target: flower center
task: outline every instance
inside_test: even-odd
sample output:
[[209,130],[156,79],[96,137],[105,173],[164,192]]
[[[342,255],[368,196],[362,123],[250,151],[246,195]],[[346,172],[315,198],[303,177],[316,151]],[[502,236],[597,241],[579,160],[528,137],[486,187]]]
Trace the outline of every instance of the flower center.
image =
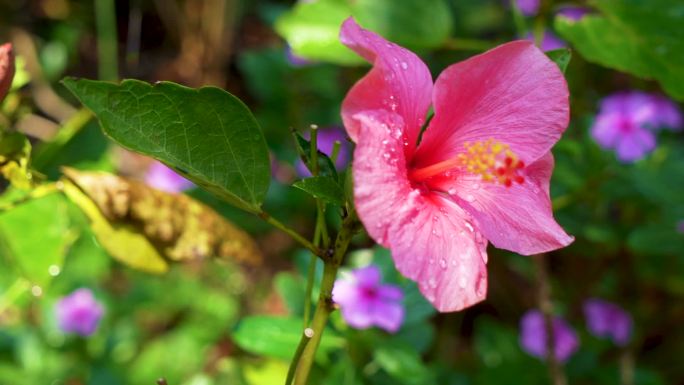
[[411,170],[409,177],[414,182],[424,181],[432,177],[455,169],[459,169],[474,175],[479,175],[482,181],[498,183],[510,188],[514,182],[520,184],[524,182],[523,170],[525,165],[510,148],[508,145],[491,139],[484,141],[466,142],[464,145],[465,151],[452,158],[423,168]]

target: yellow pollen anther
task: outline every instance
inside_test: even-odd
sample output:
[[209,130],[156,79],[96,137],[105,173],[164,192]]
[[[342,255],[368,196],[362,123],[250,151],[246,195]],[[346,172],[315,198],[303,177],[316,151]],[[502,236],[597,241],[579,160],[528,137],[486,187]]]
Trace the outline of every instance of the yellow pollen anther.
[[513,182],[520,183],[524,183],[524,178],[520,172],[525,166],[524,162],[518,159],[518,158],[508,145],[491,139],[485,141],[467,142],[464,145],[466,151],[457,156],[461,164],[469,173],[473,174],[480,175],[483,181],[492,181],[497,182],[506,186],[511,186]]
[[522,172],[525,166],[524,162],[518,158],[508,145],[491,139],[485,141],[465,142],[465,151],[455,157],[424,168],[412,170],[410,176],[413,181],[425,180],[453,169],[459,169],[471,174],[480,176],[482,181],[498,183],[510,188],[513,183],[524,183]]

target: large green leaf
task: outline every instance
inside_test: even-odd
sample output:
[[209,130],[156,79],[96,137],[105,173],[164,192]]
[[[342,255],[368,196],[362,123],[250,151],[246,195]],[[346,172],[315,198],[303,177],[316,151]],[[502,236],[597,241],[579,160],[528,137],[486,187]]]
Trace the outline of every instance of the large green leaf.
[[[289,360],[293,355],[303,332],[301,319],[264,316],[253,316],[242,319],[233,335],[235,342],[242,348],[252,353]],[[329,352],[344,347],[344,339],[329,329],[326,329],[316,355],[317,362],[323,360]]]
[[319,0],[311,2],[298,2],[291,11],[284,14],[276,23],[276,29],[280,35],[284,37],[295,53],[309,59],[332,62],[340,64],[356,64],[364,61],[339,43],[339,31],[342,23],[348,16],[354,16],[361,25],[376,32],[390,40],[412,49],[424,49],[440,47],[448,37],[452,28],[452,19],[449,8],[443,0],[406,0],[399,2],[392,0]]
[[640,77],[657,79],[670,95],[680,100],[684,100],[684,26],[684,6],[680,0],[597,0],[593,3],[603,14],[599,16],[585,16],[579,22],[560,17],[555,21],[555,27],[564,38],[572,42],[576,49],[588,60],[612,68],[627,72]]
[[59,271],[62,265],[64,256],[71,241],[75,240],[75,233],[69,232],[69,220],[67,214],[67,203],[62,194],[54,193],[28,201],[0,214],[0,253],[14,262],[19,269],[19,273],[34,284],[41,286],[46,285],[52,278],[50,272],[54,270]]
[[258,212],[266,194],[270,179],[270,166],[266,142],[251,112],[239,99],[220,89],[213,87],[193,89],[169,82],[160,82],[153,85],[135,80],[125,80],[120,84],[81,79],[67,78],[62,82],[87,107],[93,111],[98,118],[106,134],[126,148],[157,158],[194,182],[238,207],[253,212]]

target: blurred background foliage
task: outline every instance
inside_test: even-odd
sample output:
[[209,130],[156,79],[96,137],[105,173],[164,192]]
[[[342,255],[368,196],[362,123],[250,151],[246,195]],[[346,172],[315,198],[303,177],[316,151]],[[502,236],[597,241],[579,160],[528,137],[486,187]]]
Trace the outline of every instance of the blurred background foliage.
[[[602,98],[616,91],[638,89],[684,99],[684,7],[679,0],[600,0],[578,3],[592,13],[578,22],[553,16],[566,2],[544,1],[538,16],[526,17],[501,0],[318,0],[297,2],[269,0],[0,0],[0,42],[12,41],[19,59],[13,90],[2,104],[0,127],[22,135],[1,155],[32,178],[0,184],[0,333],[0,384],[149,385],[162,376],[172,385],[267,384],[282,383],[299,336],[309,258],[287,236],[197,188],[186,192],[253,236],[264,258],[258,267],[240,266],[229,260],[211,259],[172,265],[164,276],[142,273],[114,261],[74,203],[55,191],[30,191],[40,197],[30,200],[20,184],[61,178],[61,167],[111,172],[141,180],[151,161],[114,146],[58,80],[67,75],[99,79],[136,78],[149,81],[168,80],[191,86],[218,85],[242,99],[254,113],[271,150],[273,180],[265,202],[268,210],[307,235],[313,228],[315,204],[305,192],[290,186],[298,178],[296,149],[289,129],[303,131],[312,123],[326,130],[340,129],[339,105],[347,90],[369,68],[336,40],[340,23],[349,14],[387,38],[417,51],[436,75],[448,65],[535,30],[552,29],[574,50],[566,74],[571,90],[572,124],[554,150],[556,164],[551,193],[558,222],[577,240],[568,248],[549,254],[554,306],[580,334],[581,348],[564,366],[571,384],[672,384],[684,382],[684,367],[679,364],[684,347],[684,233],[684,143],[680,132],[662,132],[657,148],[643,160],[625,165],[594,142],[588,132]],[[323,340],[312,384],[469,384],[548,383],[546,364],[526,354],[518,344],[518,319],[538,302],[534,265],[530,259],[490,248],[488,300],[460,313],[436,314],[414,286],[395,271],[388,252],[359,235],[347,260],[350,267],[378,263],[386,280],[404,288],[407,319],[398,334],[348,328],[337,311]],[[79,287],[90,287],[107,310],[97,333],[86,339],[63,334],[56,326],[53,309],[56,300]],[[631,343],[623,349],[587,334],[581,306],[588,297],[601,297],[623,306],[635,318]],[[31,147],[31,167],[25,164]]]

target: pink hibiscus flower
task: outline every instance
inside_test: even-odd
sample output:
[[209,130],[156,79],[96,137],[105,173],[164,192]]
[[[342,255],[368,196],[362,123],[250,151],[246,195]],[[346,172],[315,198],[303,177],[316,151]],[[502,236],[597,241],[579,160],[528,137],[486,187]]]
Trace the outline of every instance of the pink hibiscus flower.
[[11,86],[15,71],[14,55],[11,43],[7,43],[0,46],[0,102],[2,101],[8,92]]
[[[402,274],[418,282],[421,292],[440,311],[459,310],[485,299],[487,284],[487,239],[497,247],[527,255],[550,251],[567,245],[573,241],[553,219],[549,195],[549,181],[554,164],[550,150],[567,126],[569,117],[567,85],[558,67],[528,41],[512,42],[449,67],[439,76],[434,86],[428,68],[415,54],[361,28],[350,17],[342,26],[340,41],[373,64],[373,69],[349,91],[342,105],[342,117],[349,136],[356,142],[353,164],[355,202],[358,213],[370,236],[380,244],[391,249],[396,266]],[[418,144],[418,139],[431,103],[434,109],[434,116]]]

